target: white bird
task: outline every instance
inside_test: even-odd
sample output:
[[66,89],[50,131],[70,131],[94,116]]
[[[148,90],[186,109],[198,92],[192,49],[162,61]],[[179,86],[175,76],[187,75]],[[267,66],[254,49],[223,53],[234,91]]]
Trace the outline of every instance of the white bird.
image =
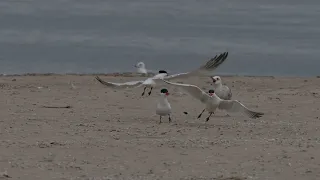
[[220,98],[226,100],[231,100],[232,96],[232,94],[231,89],[227,86],[222,84],[222,81],[220,76],[213,76],[215,77],[211,77],[211,78],[213,82],[213,87],[216,95]]
[[171,85],[177,86],[183,89],[189,93],[190,95],[199,100],[206,105],[205,109],[199,114],[198,118],[200,118],[204,111],[206,110],[209,112],[209,116],[205,120],[208,121],[217,108],[223,110],[225,110],[229,112],[240,112],[245,114],[251,118],[255,119],[260,117],[265,114],[260,112],[255,112],[249,109],[237,100],[225,100],[221,99],[216,95],[214,90],[209,90],[209,94],[208,94],[204,91],[198,87],[194,85],[186,84],[175,83],[164,80],[163,81]]
[[71,80],[70,79],[69,83],[71,87],[71,89],[76,89],[77,87],[73,84]]
[[137,68],[137,72],[142,74],[147,75],[148,72],[144,63],[145,62],[139,62],[134,66]]
[[144,90],[142,94],[142,97],[145,93],[146,88],[150,88],[149,95],[151,94],[152,90],[156,85],[156,81],[161,82],[161,79],[165,79],[170,80],[178,78],[186,78],[192,76],[198,76],[202,75],[206,76],[210,76],[211,72],[215,69],[221,64],[225,61],[228,55],[228,52],[224,52],[218,56],[218,55],[206,62],[206,64],[195,70],[190,72],[174,74],[172,75],[168,75],[167,71],[161,70],[160,69],[159,74],[158,74],[153,77],[148,78],[145,80],[137,81],[133,81],[121,83],[109,82],[104,81],[97,76],[96,77],[97,80],[102,84],[109,87],[123,89],[121,88],[137,87],[144,86]]
[[169,122],[171,122],[171,115],[170,117],[171,111],[171,106],[169,102],[168,101],[167,97],[169,94],[168,90],[166,89],[161,89],[160,94],[160,98],[158,100],[156,110],[156,114],[160,116],[160,122],[158,123],[161,123],[162,116],[167,116],[167,114],[169,118]]
[[167,72],[163,70],[160,70],[158,74],[152,77],[148,78],[145,80],[137,81],[133,81],[121,83],[109,82],[104,81],[100,78],[97,75],[96,78],[100,83],[109,87],[113,87],[114,88],[120,89],[132,87],[137,87],[144,86],[144,88],[143,92],[141,96],[143,96],[145,93],[146,88],[150,88],[150,90],[148,93],[150,96],[153,89],[156,85],[155,79],[156,80],[161,79],[167,76]]

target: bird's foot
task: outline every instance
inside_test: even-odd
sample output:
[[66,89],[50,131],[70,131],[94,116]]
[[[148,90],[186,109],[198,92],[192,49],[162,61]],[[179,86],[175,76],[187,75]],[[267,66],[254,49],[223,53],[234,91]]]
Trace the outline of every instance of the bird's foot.
[[140,95],[143,96],[144,96],[145,92],[144,92]]
[[199,114],[197,118],[197,119],[201,118],[202,114]]
[[149,94],[148,95],[150,96],[151,95],[151,91],[147,93]]
[[171,117],[169,117],[169,124],[172,120]]

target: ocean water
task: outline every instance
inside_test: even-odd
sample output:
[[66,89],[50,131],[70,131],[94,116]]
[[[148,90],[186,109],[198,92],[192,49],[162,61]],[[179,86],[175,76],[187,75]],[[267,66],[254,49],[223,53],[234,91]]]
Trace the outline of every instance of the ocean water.
[[302,76],[313,76],[320,75],[320,0],[303,1],[299,0],[165,0],[29,0],[1,0],[0,5],[0,73],[10,74],[21,73],[106,73],[135,71],[134,64],[139,61],[145,62],[148,68],[155,70],[163,69],[173,72],[179,72],[188,71],[198,66],[209,58],[221,52],[228,51],[229,56],[226,62],[215,72],[222,74]]

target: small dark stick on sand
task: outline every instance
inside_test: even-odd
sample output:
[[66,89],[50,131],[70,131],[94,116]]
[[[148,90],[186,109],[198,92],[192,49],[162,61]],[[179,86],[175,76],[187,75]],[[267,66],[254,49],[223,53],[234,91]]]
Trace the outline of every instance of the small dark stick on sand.
[[188,112],[183,112],[184,114],[188,114]]
[[44,108],[70,108],[72,107],[68,105],[66,106],[41,106]]

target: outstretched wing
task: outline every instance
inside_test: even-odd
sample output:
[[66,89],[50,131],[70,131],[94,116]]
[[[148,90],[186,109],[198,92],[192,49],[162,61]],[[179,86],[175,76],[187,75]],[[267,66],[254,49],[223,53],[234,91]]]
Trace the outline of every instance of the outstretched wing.
[[249,109],[241,103],[239,101],[235,100],[221,100],[221,101],[218,108],[224,110],[225,110],[229,112],[241,112],[245,114],[251,118],[253,118],[253,119],[261,117],[261,116],[265,114],[260,112],[255,112]]
[[210,97],[208,94],[198,87],[194,85],[187,84],[175,83],[164,80],[162,80],[166,83],[171,85],[178,86],[180,88],[181,88],[190,94],[190,95],[199,100],[203,103],[206,103],[207,101]]
[[97,81],[98,81],[102,84],[109,87],[114,88],[119,88],[119,89],[123,88],[136,87],[143,83],[145,81],[133,81],[121,83],[110,82],[104,81],[100,78],[97,76],[95,77]]
[[216,55],[216,56],[212,58],[203,65],[197,69],[193,71],[184,73],[180,73],[171,75],[164,77],[165,78],[163,79],[170,80],[178,78],[186,78],[190,76],[198,75],[202,75],[209,76],[212,74],[211,72],[223,63],[226,59],[228,55],[228,52],[224,52],[219,55]]

